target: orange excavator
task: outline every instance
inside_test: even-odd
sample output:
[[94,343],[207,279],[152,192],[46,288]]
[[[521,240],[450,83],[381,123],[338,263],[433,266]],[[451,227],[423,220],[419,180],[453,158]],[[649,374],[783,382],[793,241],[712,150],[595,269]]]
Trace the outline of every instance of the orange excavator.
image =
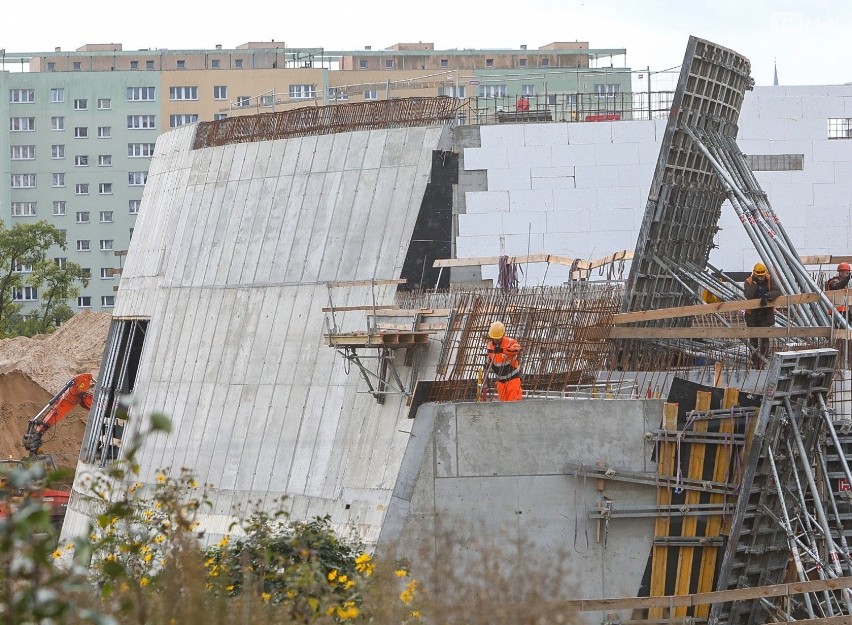
[[[29,458],[18,461],[4,460],[3,464],[24,464],[30,462],[38,462],[44,465],[45,469],[56,469],[56,462],[52,455],[39,455],[45,433],[63,419],[78,406],[90,410],[93,400],[94,380],[92,374],[84,373],[76,376],[67,382],[63,388],[56,394],[40,412],[29,420],[28,427],[23,439],[23,445],[29,453]],[[70,496],[70,492],[61,490],[43,489],[36,494],[42,501],[50,506],[52,520],[57,526],[61,526]],[[0,518],[7,513],[0,504]]]

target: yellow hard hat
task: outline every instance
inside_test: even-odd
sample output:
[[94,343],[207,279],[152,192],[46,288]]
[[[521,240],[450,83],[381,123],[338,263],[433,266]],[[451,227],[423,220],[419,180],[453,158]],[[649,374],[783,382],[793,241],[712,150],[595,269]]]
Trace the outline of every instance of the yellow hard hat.
[[494,321],[490,326],[488,331],[488,335],[490,339],[496,340],[501,339],[505,334],[505,327],[503,323],[499,321]]
[[762,277],[767,275],[767,269],[764,264],[759,262],[754,265],[753,271],[753,275],[758,277]]

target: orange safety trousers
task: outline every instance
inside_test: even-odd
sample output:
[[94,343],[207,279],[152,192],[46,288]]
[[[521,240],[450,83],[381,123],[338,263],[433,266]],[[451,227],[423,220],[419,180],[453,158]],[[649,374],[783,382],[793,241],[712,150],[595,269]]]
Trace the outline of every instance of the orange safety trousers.
[[518,401],[522,400],[523,395],[520,376],[505,382],[497,381],[496,385],[499,401]]

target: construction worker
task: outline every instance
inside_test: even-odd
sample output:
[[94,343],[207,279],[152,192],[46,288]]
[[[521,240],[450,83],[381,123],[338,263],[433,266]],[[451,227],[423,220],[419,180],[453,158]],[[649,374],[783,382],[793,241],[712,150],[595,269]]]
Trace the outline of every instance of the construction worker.
[[[775,323],[775,309],[766,305],[777,297],[777,292],[772,287],[772,281],[765,265],[759,262],[754,265],[752,273],[744,282],[744,294],[746,300],[759,299],[762,307],[745,311],[745,322],[748,327],[772,327]],[[752,358],[752,364],[756,369],[761,367],[761,354],[764,359],[768,357],[770,344],[769,338],[750,338],[749,341],[753,349]]]
[[[848,288],[848,286],[850,279],[850,271],[852,268],[848,262],[842,262],[837,267],[838,274],[827,281],[826,286],[827,291],[839,290]],[[846,305],[837,305],[836,307],[838,311],[848,319],[849,317]]]
[[516,101],[515,105],[516,111],[521,112],[529,112],[530,108],[529,100],[525,97],[521,96]]
[[522,399],[522,390],[518,356],[522,348],[516,340],[505,336],[505,325],[499,321],[495,321],[490,326],[488,332],[487,357],[488,361],[487,373],[495,377],[499,401],[518,401]]

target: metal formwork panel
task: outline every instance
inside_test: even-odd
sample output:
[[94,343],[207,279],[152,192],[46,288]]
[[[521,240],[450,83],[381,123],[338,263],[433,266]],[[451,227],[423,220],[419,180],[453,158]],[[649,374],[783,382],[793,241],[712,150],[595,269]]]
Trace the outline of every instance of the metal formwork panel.
[[[666,268],[690,263],[701,268],[705,267],[712,247],[726,193],[705,156],[684,131],[684,127],[702,130],[707,128],[736,138],[738,119],[745,92],[753,87],[749,60],[735,52],[704,40],[690,37],[672,107],[657,163],[629,277],[623,310],[632,311],[664,308],[694,303],[697,286],[692,278],[678,279]],[[653,325],[680,325],[688,323],[688,318],[649,322]]]
[[[805,501],[812,509],[821,504],[818,499],[796,498],[807,483],[812,460],[820,446],[824,421],[815,408],[823,404],[831,387],[837,351],[833,349],[817,349],[798,352],[776,352],[768,376],[766,389],[744,461],[745,465],[740,491],[718,577],[717,590],[729,590],[783,583],[790,570],[791,520],[806,514],[816,517],[812,510],[802,511]],[[756,599],[714,604],[708,622],[713,625],[758,625],[774,619],[774,605],[767,600]],[[824,546],[823,565],[832,559],[831,540]]]

